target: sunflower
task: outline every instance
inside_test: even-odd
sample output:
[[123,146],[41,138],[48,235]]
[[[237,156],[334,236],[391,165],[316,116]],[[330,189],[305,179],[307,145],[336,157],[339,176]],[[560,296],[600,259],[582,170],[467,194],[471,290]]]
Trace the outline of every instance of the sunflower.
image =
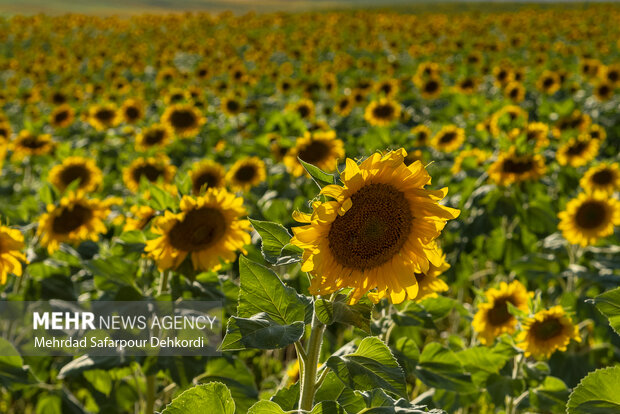
[[73,181],[80,181],[77,189],[82,190],[86,193],[96,191],[102,183],[102,172],[97,166],[94,160],[83,157],[75,156],[66,158],[60,165],[57,165],[50,170],[48,181],[60,191],[64,191]]
[[545,70],[538,79],[536,86],[539,90],[548,95],[552,95],[559,90],[561,85],[561,81],[559,76],[556,72]]
[[205,160],[194,164],[189,174],[192,181],[192,190],[194,195],[198,195],[206,189],[223,187],[225,183],[225,172],[223,167],[215,161]]
[[597,166],[590,168],[584,175],[580,181],[581,187],[588,193],[601,193],[607,195],[611,195],[615,192],[620,190],[620,166],[617,162],[612,164],[604,163]]
[[141,151],[146,151],[154,147],[165,147],[173,137],[174,132],[169,126],[162,124],[154,124],[142,130],[136,137],[136,150]]
[[509,135],[516,135],[520,133],[523,128],[528,124],[528,112],[516,105],[508,105],[493,113],[489,122],[489,130],[494,137],[499,137],[502,132],[503,132]]
[[88,113],[87,119],[90,125],[100,132],[116,126],[121,122],[121,115],[113,103],[106,103],[104,104],[97,104],[90,107]]
[[508,303],[521,310],[527,312],[529,295],[526,288],[519,281],[515,280],[509,284],[502,282],[498,288],[491,288],[485,292],[486,302],[479,305],[472,324],[474,331],[477,332],[481,343],[485,345],[489,345],[493,343],[494,339],[504,333],[512,334],[516,331],[517,319],[508,311]]
[[348,95],[344,95],[339,99],[334,107],[334,112],[339,115],[344,117],[348,115],[351,111],[354,106],[354,101],[352,97]]
[[474,93],[478,85],[478,81],[476,78],[472,77],[466,77],[457,82],[456,86],[456,90],[461,93],[465,94],[469,94]]
[[26,262],[26,256],[21,252],[24,248],[24,238],[22,234],[19,230],[0,225],[0,285],[6,284],[7,276],[10,273],[20,276],[22,275],[22,266],[21,262]]
[[243,111],[243,106],[237,97],[231,96],[230,97],[226,97],[222,99],[220,107],[223,113],[230,116],[235,116],[239,114]]
[[52,139],[51,135],[47,134],[34,134],[26,130],[22,130],[14,141],[9,145],[13,152],[12,159],[19,160],[29,156],[44,155],[51,153],[55,147],[55,143]]
[[430,128],[426,125],[420,124],[411,129],[410,133],[413,135],[414,145],[419,147],[428,146],[432,133]]
[[556,154],[557,161],[561,166],[569,165],[573,167],[579,167],[586,164],[597,156],[599,149],[599,141],[590,138],[586,135],[580,135],[579,137],[570,139],[570,140],[559,148]]
[[502,87],[506,85],[514,79],[514,72],[509,67],[501,65],[503,66],[497,66],[493,68],[493,72],[494,80],[496,85]]
[[439,77],[430,77],[421,83],[417,85],[420,90],[421,96],[425,99],[434,99],[438,97],[441,93],[442,86],[441,81]]
[[133,192],[137,192],[139,188],[142,177],[152,183],[156,183],[161,179],[165,187],[172,183],[177,168],[170,164],[170,159],[166,156],[161,154],[155,157],[142,157],[138,158],[131,163],[129,167],[125,168],[123,172],[123,178],[126,186]]
[[82,191],[71,192],[62,198],[57,205],[51,204],[47,206],[47,212],[40,217],[37,231],[37,235],[41,237],[41,243],[51,255],[60,247],[60,243],[76,244],[88,240],[95,242],[99,241],[99,235],[106,232],[104,221],[110,212],[108,203],[94,199],[87,199]]
[[527,143],[533,143],[536,149],[541,149],[547,147],[549,144],[548,133],[549,135],[549,127],[547,124],[540,122],[534,122],[528,124],[525,130],[526,137]]
[[[456,174],[462,171],[463,163],[470,164],[473,168],[479,167],[487,160],[492,156],[489,152],[481,150],[477,148],[472,149],[466,150],[461,150],[455,158],[454,163],[450,170],[452,174]],[[473,161],[471,165],[469,161]]]
[[556,350],[565,351],[571,339],[580,342],[578,328],[574,325],[561,306],[555,306],[549,309],[537,312],[534,316],[523,323],[523,330],[517,337],[518,345],[520,348],[524,349],[526,357],[533,356],[539,358],[549,358]]
[[616,63],[605,67],[599,75],[602,80],[610,83],[617,86],[620,82],[620,64]]
[[127,99],[123,104],[120,109],[120,113],[122,118],[126,123],[131,124],[135,124],[144,117],[144,103],[137,99]]
[[401,108],[399,104],[385,98],[381,98],[380,100],[371,102],[365,109],[364,118],[370,125],[377,126],[387,126],[400,117]]
[[417,161],[424,163],[424,158],[423,153],[421,150],[417,149],[418,150],[413,150],[408,152],[403,161],[406,166],[408,166],[412,164]]
[[572,244],[578,244],[582,246],[592,245],[596,243],[598,239],[606,237],[613,234],[614,226],[620,225],[620,201],[599,192],[591,194],[582,193],[567,203],[565,210],[559,213],[560,222],[558,226],[566,240]]
[[542,176],[546,171],[543,157],[539,154],[517,154],[515,147],[511,147],[508,151],[499,154],[496,161],[489,167],[488,173],[490,178],[499,185],[506,186],[516,182],[531,180],[536,180]]
[[309,120],[314,118],[315,112],[315,107],[314,102],[308,99],[303,99],[289,106],[289,111],[297,113],[302,119]]
[[448,290],[448,285],[441,279],[437,277],[451,267],[445,260],[445,256],[439,248],[438,251],[442,258],[442,264],[436,267],[433,263],[429,263],[429,270],[425,272],[416,272],[415,275],[418,287],[418,293],[414,300],[419,301],[428,298],[437,297],[437,294]]
[[525,93],[526,91],[524,86],[519,82],[513,81],[508,84],[504,89],[504,93],[506,97],[510,99],[512,102],[517,103],[522,102],[525,97]]
[[390,99],[397,95],[399,91],[399,85],[398,80],[394,79],[386,79],[375,84],[374,88],[377,93],[388,99]]
[[162,115],[161,119],[162,123],[170,127],[179,138],[192,138],[197,135],[201,127],[206,121],[197,108],[190,104],[174,104],[166,109]]
[[50,115],[50,122],[53,127],[58,128],[65,128],[69,126],[74,122],[75,118],[75,112],[73,108],[67,104],[62,104],[53,110]]
[[600,101],[606,101],[610,99],[614,94],[615,90],[615,86],[611,83],[606,81],[600,81],[594,88],[594,94],[596,98]]
[[266,180],[266,171],[264,162],[258,157],[254,156],[252,157],[246,157],[235,162],[226,175],[226,180],[234,191],[246,191]]
[[593,124],[589,126],[589,129],[587,133],[590,137],[591,138],[596,140],[603,141],[606,139],[607,135],[605,129],[601,126],[597,124]]
[[247,214],[243,206],[243,199],[220,188],[209,188],[204,195],[197,197],[184,196],[180,202],[180,213],[165,212],[164,216],[156,217],[152,227],[154,233],[160,235],[156,239],[148,241],[145,250],[161,270],[176,269],[190,254],[194,269],[207,271],[218,270],[223,262],[227,263],[235,260],[237,249],[245,254],[243,247],[251,242],[250,233],[251,227],[249,221],[240,219]]
[[10,124],[8,121],[4,120],[0,120],[0,142],[8,142],[10,138],[12,133],[12,129]]
[[383,155],[375,153],[359,165],[351,159],[346,159],[346,167],[340,176],[343,185],[328,185],[321,190],[322,194],[335,200],[322,203],[315,202],[313,214],[294,213],[293,218],[308,225],[293,228],[294,236],[290,243],[304,249],[302,269],[312,275],[310,291],[314,296],[328,294],[343,288],[352,288],[349,303],[355,303],[366,293],[370,291],[369,298],[375,302],[386,296],[394,303],[400,303],[407,298],[413,299],[417,297],[419,289],[415,273],[429,273],[430,264],[439,267],[444,263],[441,254],[434,242],[449,219],[457,218],[459,210],[442,206],[438,202],[447,195],[447,188],[435,191],[423,189],[432,179],[419,161],[405,167],[404,159],[407,154],[403,148]]
[[123,228],[123,232],[126,232],[138,230],[144,230],[153,218],[157,215],[155,210],[148,206],[133,205],[130,209],[130,215],[125,217],[125,223]]
[[451,152],[456,150],[462,145],[465,140],[465,130],[454,125],[446,125],[438,132],[434,135],[431,141],[431,144],[435,149],[446,152]]
[[303,137],[298,138],[294,146],[286,154],[283,161],[286,166],[289,173],[296,177],[302,176],[305,171],[304,167],[298,160],[298,158],[319,168],[325,171],[332,171],[336,169],[339,159],[343,158],[345,154],[344,149],[344,144],[341,140],[337,139],[334,131],[315,131],[311,133],[307,131]]

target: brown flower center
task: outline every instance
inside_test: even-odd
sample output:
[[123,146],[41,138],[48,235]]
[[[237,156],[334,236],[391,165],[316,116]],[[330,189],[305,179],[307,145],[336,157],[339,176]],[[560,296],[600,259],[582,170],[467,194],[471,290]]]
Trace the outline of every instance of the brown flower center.
[[446,144],[450,143],[455,140],[457,136],[456,132],[451,131],[445,133],[440,137],[439,142],[442,144]]
[[326,142],[319,140],[313,140],[301,150],[300,150],[298,154],[299,158],[308,163],[314,164],[323,160],[329,155],[330,151],[330,146]]
[[510,321],[514,317],[508,310],[508,303],[515,304],[515,298],[511,297],[499,298],[495,299],[494,303],[493,308],[488,311],[487,318],[489,323],[494,326],[501,326],[505,324]]
[[407,240],[412,226],[413,219],[410,209],[409,203],[402,192],[390,185],[377,183],[364,186],[351,197],[352,207],[343,215],[335,218],[328,235],[329,247],[336,261],[344,267],[362,270],[374,268],[388,262],[393,256],[399,252]]
[[594,229],[606,222],[606,214],[607,212],[605,208],[600,202],[594,201],[587,201],[578,207],[575,219],[578,226],[585,229]]
[[255,177],[257,173],[257,168],[253,165],[245,165],[236,170],[234,177],[237,181],[242,183],[251,182]]
[[163,129],[153,129],[155,130],[150,130],[146,133],[144,137],[145,139],[145,143],[150,146],[158,144],[164,139],[165,135],[165,133]]
[[305,118],[309,116],[310,114],[310,108],[306,105],[301,105],[297,107],[297,111],[302,118]]
[[95,116],[96,119],[103,123],[107,123],[111,122],[115,115],[115,113],[112,109],[100,109],[96,111]]
[[80,188],[85,186],[89,183],[90,179],[90,171],[82,165],[71,165],[66,167],[61,171],[60,176],[61,181],[65,187],[70,185],[74,180],[79,180],[79,184]]
[[137,120],[140,116],[140,112],[138,108],[131,106],[126,108],[125,113],[126,116],[128,120],[133,121]]
[[429,80],[424,86],[424,91],[428,93],[432,93],[436,92],[439,88],[439,83],[435,80]]
[[147,178],[151,182],[156,182],[160,176],[162,176],[164,172],[163,168],[152,164],[148,164],[135,168],[132,174],[134,180],[139,183],[143,176]]
[[578,156],[582,154],[584,150],[588,147],[588,143],[583,141],[577,141],[567,149],[567,154],[571,156]]
[[194,178],[193,185],[193,190],[195,194],[199,194],[203,187],[208,189],[209,188],[218,187],[222,178],[217,174],[211,171],[205,171],[200,174]]
[[61,213],[53,219],[52,227],[53,233],[64,235],[71,233],[87,223],[92,219],[93,213],[91,209],[80,204],[77,204],[73,206],[63,207]]
[[613,181],[614,177],[614,175],[612,171],[608,169],[603,169],[593,174],[591,178],[594,183],[600,185],[605,185],[609,184]]
[[533,169],[534,165],[533,161],[530,159],[521,160],[513,159],[508,159],[503,162],[502,167],[503,172],[507,173],[522,174],[530,171]]
[[34,136],[28,136],[20,141],[20,146],[34,150],[39,149],[45,146],[46,142],[43,140],[39,140],[38,137]]
[[219,210],[209,207],[204,207],[186,213],[185,217],[174,225],[169,234],[170,243],[175,249],[192,252],[203,250],[211,246],[221,239],[226,231],[226,220],[223,214]]
[[172,125],[175,129],[187,129],[193,127],[197,122],[196,115],[192,112],[194,111],[181,109],[173,111],[170,117],[170,121]]
[[551,317],[543,321],[535,321],[531,326],[530,331],[536,339],[544,341],[549,340],[561,334],[563,330],[563,326],[559,319],[555,317]]
[[394,116],[395,111],[393,106],[389,104],[380,104],[374,107],[372,112],[374,117],[380,119],[390,119]]

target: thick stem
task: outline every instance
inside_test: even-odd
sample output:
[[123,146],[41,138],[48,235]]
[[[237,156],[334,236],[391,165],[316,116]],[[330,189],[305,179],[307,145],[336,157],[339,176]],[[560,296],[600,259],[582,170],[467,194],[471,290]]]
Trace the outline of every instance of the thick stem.
[[148,375],[146,378],[146,402],[145,413],[150,414],[154,412],[155,400],[155,375]]
[[316,315],[313,315],[313,319],[311,327],[311,331],[306,353],[306,360],[303,369],[301,384],[299,410],[311,411],[312,409],[317,382],[317,370],[325,325],[318,319]]

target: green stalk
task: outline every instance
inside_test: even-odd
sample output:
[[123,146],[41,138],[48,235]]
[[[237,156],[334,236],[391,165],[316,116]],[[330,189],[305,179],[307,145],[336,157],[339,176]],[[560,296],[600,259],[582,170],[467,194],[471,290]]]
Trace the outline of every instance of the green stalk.
[[145,414],[149,414],[154,412],[155,400],[155,375],[148,375],[146,378],[146,403]]
[[320,352],[325,326],[317,317],[315,313],[313,317],[310,336],[306,352],[306,360],[303,369],[301,380],[301,385],[299,409],[309,411],[312,409],[317,382],[317,367],[319,362]]

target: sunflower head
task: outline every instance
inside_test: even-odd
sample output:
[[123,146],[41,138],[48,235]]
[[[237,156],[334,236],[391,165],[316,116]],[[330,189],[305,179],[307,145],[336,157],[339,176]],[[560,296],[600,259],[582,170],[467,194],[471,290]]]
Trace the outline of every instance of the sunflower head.
[[315,105],[313,101],[308,99],[303,99],[289,106],[289,111],[296,113],[300,116],[299,117],[305,120],[310,120],[314,118],[315,114]]
[[156,215],[156,211],[151,208],[152,207],[146,206],[135,205],[130,208],[130,214],[125,216],[125,222],[123,228],[123,232],[126,232],[138,230],[141,231],[145,229],[146,227]]
[[136,149],[139,151],[146,151],[155,147],[165,147],[172,139],[174,134],[173,130],[169,126],[162,124],[155,124],[144,129],[136,136]]
[[313,276],[310,288],[311,293],[317,295],[332,293],[343,288],[352,288],[349,302],[354,303],[370,290],[369,298],[376,302],[387,296],[394,303],[399,303],[407,298],[415,299],[419,291],[415,273],[428,274],[431,264],[440,268],[444,262],[435,242],[448,219],[456,218],[460,211],[443,206],[438,203],[447,193],[447,189],[433,191],[424,188],[430,181],[430,177],[419,160],[408,166],[404,165],[405,151],[401,149],[383,155],[375,153],[359,165],[351,159],[346,159],[346,166],[340,177],[343,185],[330,185],[323,188],[320,193],[334,200],[314,203],[312,214],[296,212],[292,217],[306,225],[294,228],[291,243],[304,249],[302,269]]
[[97,166],[94,160],[84,157],[74,156],[64,160],[62,164],[53,167],[49,174],[48,180],[61,192],[65,190],[72,182],[77,181],[79,182],[77,189],[87,192],[97,191],[102,181],[102,175],[101,171]]
[[190,104],[174,104],[166,109],[162,115],[161,119],[162,123],[170,127],[179,138],[192,138],[196,136],[202,126],[206,121],[198,109],[194,106]]
[[26,157],[40,155],[45,155],[50,153],[54,150],[56,145],[50,134],[35,134],[29,131],[22,130],[14,141],[9,145],[13,151],[12,159],[16,160],[20,160]]
[[230,186],[230,188],[236,191],[248,191],[262,182],[266,180],[266,170],[264,162],[258,157],[255,156],[251,157],[246,157],[235,162],[226,175],[226,180]]
[[24,237],[20,231],[9,227],[0,225],[0,285],[6,284],[7,274],[13,274],[17,276],[22,276],[22,262],[27,262],[26,257],[22,252],[25,246],[24,241]]
[[583,134],[576,138],[572,138],[558,149],[556,156],[558,163],[563,166],[568,165],[575,167],[579,167],[585,165],[597,156],[599,149],[599,141],[591,138],[587,135]]
[[620,165],[617,163],[604,163],[597,166],[590,168],[585,174],[580,181],[581,186],[587,193],[599,193],[611,196],[615,192],[620,190]]
[[490,166],[488,172],[490,179],[499,185],[506,186],[518,182],[532,180],[536,180],[543,176],[546,171],[543,157],[539,154],[518,154],[515,146],[511,148],[506,152],[500,153],[495,161]]
[[549,358],[556,350],[565,351],[571,339],[581,342],[577,326],[574,325],[561,306],[555,306],[550,309],[541,311],[537,313],[523,323],[524,328],[517,338],[518,346],[525,350],[525,356],[533,356],[537,358]]
[[383,98],[379,100],[371,102],[366,108],[364,116],[367,122],[374,126],[387,126],[399,118],[401,110],[400,105],[393,101]]
[[301,176],[306,172],[298,158],[306,162],[316,166],[325,171],[332,171],[336,169],[339,159],[344,158],[344,144],[341,140],[337,139],[334,131],[322,131],[318,130],[313,132],[306,132],[303,137],[298,138],[294,146],[287,153],[284,157],[284,162],[290,174],[297,177]]
[[120,114],[115,105],[111,103],[107,103],[103,104],[98,104],[90,107],[88,113],[88,121],[96,130],[101,131],[117,126],[121,120]]
[[54,109],[50,115],[50,124],[57,128],[64,128],[70,126],[74,122],[75,118],[75,112],[73,108],[67,104],[62,104]]
[[576,198],[568,202],[565,210],[559,213],[560,222],[558,226],[566,240],[572,244],[578,244],[582,246],[593,245],[600,239],[613,234],[614,226],[620,225],[620,201],[606,195],[605,193],[598,192],[590,194],[582,193]]
[[348,115],[351,111],[355,103],[352,97],[348,95],[344,95],[336,103],[334,107],[334,112],[343,117]]
[[176,173],[176,168],[170,163],[170,159],[164,155],[159,155],[156,157],[141,157],[132,162],[123,172],[123,177],[125,184],[131,191],[136,192],[139,190],[140,183],[143,178],[152,183],[156,183],[161,181],[164,186],[171,184]]
[[219,188],[224,186],[225,182],[225,172],[223,167],[219,164],[210,160],[195,163],[189,174],[192,181],[192,191],[194,195],[198,195],[207,189],[212,188]]
[[426,146],[429,144],[432,133],[430,128],[424,124],[420,124],[413,128],[412,128],[410,132],[413,136],[413,141],[415,146],[420,147]]
[[447,152],[451,152],[456,150],[461,147],[465,139],[465,130],[454,125],[447,125],[442,128],[431,140],[431,145],[435,148],[441,151]]
[[144,117],[144,103],[137,99],[127,99],[123,104],[120,109],[120,113],[124,121],[129,124],[135,124]]

